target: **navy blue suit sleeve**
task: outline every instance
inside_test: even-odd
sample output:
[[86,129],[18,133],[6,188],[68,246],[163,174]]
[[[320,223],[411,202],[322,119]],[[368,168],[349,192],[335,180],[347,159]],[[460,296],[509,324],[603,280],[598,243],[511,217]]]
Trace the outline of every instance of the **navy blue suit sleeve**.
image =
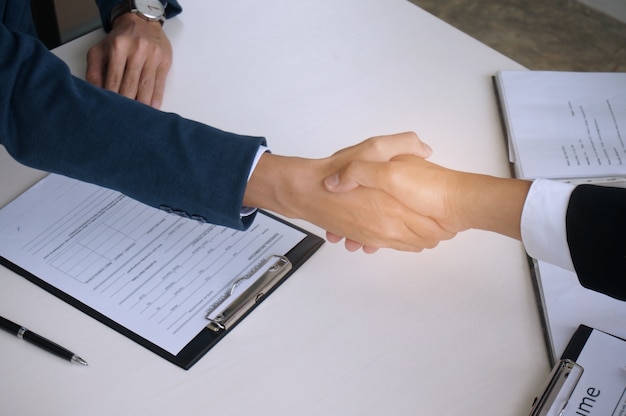
[[581,284],[588,288],[622,300],[626,300],[626,189],[591,185],[583,185],[576,187],[571,196],[566,216],[567,238],[574,266]]
[[234,135],[172,114],[159,111],[111,92],[93,86],[71,75],[69,68],[32,36],[9,31],[5,25],[0,25],[0,142],[17,161],[34,168],[58,173],[113,189],[154,207],[167,207],[205,218],[209,222],[239,229],[247,227],[239,215],[249,172],[259,146],[266,143],[263,138]]
[[[109,20],[110,14],[113,8],[116,4],[121,2],[123,0],[96,0],[96,3],[99,9],[102,25],[105,31],[109,32],[111,30],[111,26]],[[166,18],[169,19],[177,15],[182,12],[182,8],[177,0],[169,0],[167,1],[161,0],[162,3],[166,5]]]

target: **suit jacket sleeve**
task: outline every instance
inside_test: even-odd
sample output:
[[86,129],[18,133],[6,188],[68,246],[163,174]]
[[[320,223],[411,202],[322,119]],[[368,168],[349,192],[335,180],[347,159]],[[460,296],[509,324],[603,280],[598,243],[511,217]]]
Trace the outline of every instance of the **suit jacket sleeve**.
[[566,216],[567,238],[574,266],[581,284],[588,288],[622,300],[626,300],[626,189],[588,185],[581,185],[574,190],[571,196]]
[[[243,230],[253,218],[241,219],[240,212],[248,175],[258,147],[266,142],[261,138],[236,135],[185,119],[175,114],[165,113],[89,84],[72,76],[68,67],[51,53],[35,37],[11,30],[3,23],[0,30],[0,142],[16,160],[26,165],[50,172],[55,172],[116,190],[154,207],[170,209],[203,218],[213,223]],[[0,10],[2,21],[12,16]],[[23,9],[13,16],[24,16]],[[28,4],[21,0],[12,4]]]

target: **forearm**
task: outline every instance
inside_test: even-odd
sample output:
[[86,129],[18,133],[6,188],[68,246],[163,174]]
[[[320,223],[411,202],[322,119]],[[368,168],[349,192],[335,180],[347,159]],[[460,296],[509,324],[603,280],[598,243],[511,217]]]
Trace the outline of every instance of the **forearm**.
[[275,155],[271,153],[265,153],[259,160],[245,190],[243,201],[243,205],[272,211],[290,218],[304,218],[300,208],[299,196],[305,187],[311,186],[310,183],[301,180],[302,173],[306,171],[313,172],[320,163],[313,160]]
[[263,139],[231,134],[180,117],[155,110],[72,77],[67,67],[35,40],[25,36],[11,36],[4,27],[0,27],[0,49],[7,53],[0,55],[0,76],[4,81],[0,87],[4,100],[0,100],[0,113],[6,115],[7,123],[0,127],[0,141],[18,162],[40,169],[61,174],[117,190],[154,207],[164,206],[202,217],[211,222],[236,228],[244,227],[239,215],[249,170],[257,150]]
[[467,228],[472,228],[491,231],[510,237],[521,240],[520,226],[522,213],[526,197],[530,188],[531,182],[515,179],[494,177],[492,176],[459,172],[460,177],[455,194],[455,201],[456,211]]

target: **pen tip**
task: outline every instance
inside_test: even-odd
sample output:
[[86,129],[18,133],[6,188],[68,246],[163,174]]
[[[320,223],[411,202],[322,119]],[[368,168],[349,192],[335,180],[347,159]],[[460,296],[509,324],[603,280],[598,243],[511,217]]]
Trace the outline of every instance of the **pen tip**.
[[72,362],[86,366],[88,365],[88,363],[80,357],[74,355],[71,360]]

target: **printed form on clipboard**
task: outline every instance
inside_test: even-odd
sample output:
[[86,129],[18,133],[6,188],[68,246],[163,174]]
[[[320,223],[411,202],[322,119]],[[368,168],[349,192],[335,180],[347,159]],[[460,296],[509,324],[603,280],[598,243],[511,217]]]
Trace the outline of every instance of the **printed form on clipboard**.
[[324,240],[267,213],[259,212],[248,231],[240,231],[179,217],[145,205],[112,190],[53,174],[46,177],[0,211],[0,262],[74,306],[179,366],[189,368],[216,343],[261,300],[317,250]]

